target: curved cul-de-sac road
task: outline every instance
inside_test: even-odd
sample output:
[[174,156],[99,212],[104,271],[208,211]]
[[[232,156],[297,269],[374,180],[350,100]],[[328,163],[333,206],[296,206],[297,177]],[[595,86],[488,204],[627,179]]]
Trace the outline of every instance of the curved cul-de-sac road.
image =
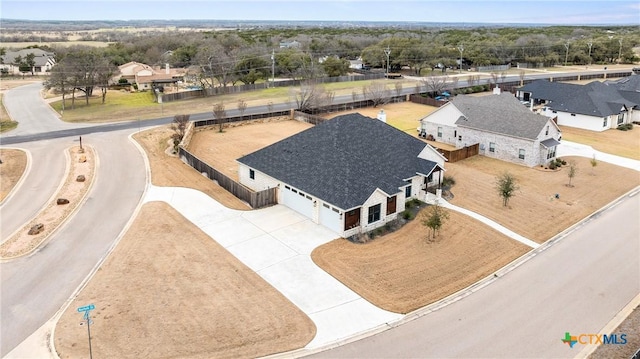
[[[95,149],[99,163],[96,173],[96,180],[82,207],[68,223],[55,232],[45,246],[30,256],[0,264],[0,331],[2,338],[0,345],[0,356],[4,356],[54,315],[108,251],[131,218],[143,194],[146,184],[145,164],[141,153],[127,137],[131,130],[83,135],[83,142],[91,144]],[[0,207],[0,237],[3,241],[14,231],[39,212],[55,192],[63,177],[66,164],[64,152],[66,148],[77,144],[77,137],[67,137],[58,139],[12,145],[30,152],[32,161],[29,172],[13,196]],[[8,92],[4,102],[14,119],[20,122],[19,131],[11,135],[29,134],[66,128],[68,124],[60,122],[38,95],[40,85],[28,85]]]

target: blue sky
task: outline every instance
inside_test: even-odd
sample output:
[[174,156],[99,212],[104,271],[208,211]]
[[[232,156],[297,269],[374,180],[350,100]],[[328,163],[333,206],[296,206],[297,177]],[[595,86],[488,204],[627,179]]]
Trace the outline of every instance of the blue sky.
[[334,0],[330,1],[320,0],[275,1],[267,0],[240,1],[228,0],[91,0],[77,1],[55,0],[0,0],[0,14],[1,18],[40,20],[123,20],[156,19],[275,20],[391,21],[447,22],[468,23],[531,23],[579,25],[617,24],[640,25],[640,1],[616,0],[601,1],[579,0],[562,0],[558,1],[542,0],[463,1],[453,0],[386,0]]

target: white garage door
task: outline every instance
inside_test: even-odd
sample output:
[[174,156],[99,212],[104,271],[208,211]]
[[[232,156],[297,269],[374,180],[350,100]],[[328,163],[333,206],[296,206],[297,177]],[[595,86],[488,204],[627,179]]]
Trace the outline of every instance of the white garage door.
[[313,218],[313,204],[312,197],[306,194],[295,189],[285,185],[282,194],[282,204],[287,206],[309,218]]
[[339,210],[325,203],[324,202],[320,208],[319,217],[319,223],[338,233],[342,233],[342,222]]

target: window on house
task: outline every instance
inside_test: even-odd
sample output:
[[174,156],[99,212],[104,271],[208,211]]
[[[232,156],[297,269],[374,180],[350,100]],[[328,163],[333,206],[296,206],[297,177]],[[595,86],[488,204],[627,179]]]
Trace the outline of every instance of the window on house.
[[250,179],[255,179],[255,171],[252,169],[249,170],[249,175]]
[[433,180],[433,173],[431,173],[431,175],[430,173],[426,179],[426,183],[431,183]]
[[410,185],[405,188],[405,198],[410,198],[412,195],[412,186]]
[[547,136],[549,133],[549,126],[546,126],[545,136]]
[[549,148],[547,154],[547,159],[551,159],[555,157],[556,155],[556,146],[552,146],[554,147]]
[[577,115],[574,113],[569,114],[574,117]]
[[368,223],[372,223],[380,220],[381,208],[381,204],[379,204],[369,207],[368,212]]
[[453,135],[454,138],[457,137],[457,130],[454,130],[454,137]]
[[458,140],[461,141],[462,141],[462,135],[460,135],[459,137],[458,135]]
[[619,125],[623,124],[624,120],[624,113],[620,113],[618,116],[618,119],[617,124]]
[[495,143],[491,142],[489,144],[489,152],[495,152]]
[[554,113],[554,114],[558,112],[554,110],[551,112]]
[[519,156],[518,154],[519,159],[520,159],[524,160],[525,158],[525,150],[523,149],[519,149]]
[[438,127],[437,130],[437,137],[442,138],[442,127]]
[[603,120],[603,127],[607,127],[608,123],[608,119],[605,117]]

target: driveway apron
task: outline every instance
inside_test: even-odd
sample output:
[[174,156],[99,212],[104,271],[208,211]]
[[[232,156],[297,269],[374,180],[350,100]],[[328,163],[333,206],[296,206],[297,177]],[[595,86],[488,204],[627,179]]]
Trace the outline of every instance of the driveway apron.
[[371,304],[313,263],[310,256],[314,248],[337,238],[339,235],[282,205],[277,205],[264,209],[249,211],[230,210],[200,191],[186,188],[149,186],[144,202],[163,201],[169,204],[278,290],[310,317],[317,327],[316,335],[306,348],[319,347],[357,334],[399,319],[403,315],[383,310]]

